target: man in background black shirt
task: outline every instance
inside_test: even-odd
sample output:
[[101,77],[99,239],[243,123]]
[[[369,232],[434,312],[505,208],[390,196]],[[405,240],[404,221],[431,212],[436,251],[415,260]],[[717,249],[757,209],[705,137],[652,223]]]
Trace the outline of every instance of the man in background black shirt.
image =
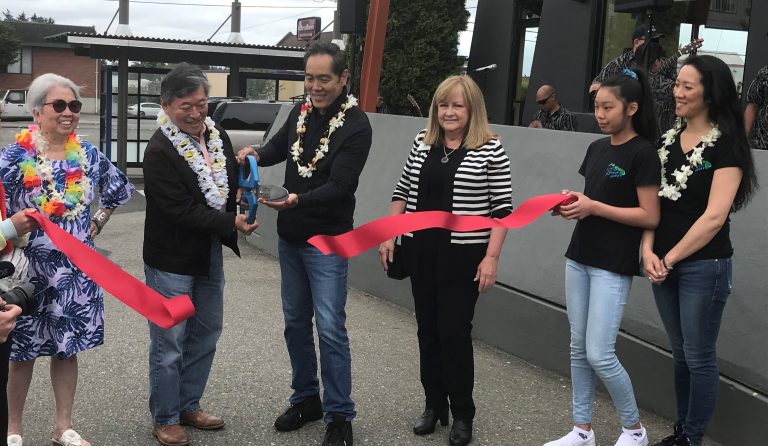
[[574,118],[571,112],[564,107],[559,101],[557,97],[557,92],[553,86],[544,84],[540,87],[536,94],[536,101],[540,108],[535,114],[533,120],[528,127],[537,128],[543,128],[557,130],[575,131]]

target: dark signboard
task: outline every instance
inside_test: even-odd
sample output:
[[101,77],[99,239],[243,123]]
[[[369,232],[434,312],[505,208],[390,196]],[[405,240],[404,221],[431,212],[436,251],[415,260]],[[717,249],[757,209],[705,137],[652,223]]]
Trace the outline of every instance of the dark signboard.
[[311,40],[315,35],[321,31],[321,17],[311,17],[309,18],[301,18],[297,20],[297,36],[298,40]]

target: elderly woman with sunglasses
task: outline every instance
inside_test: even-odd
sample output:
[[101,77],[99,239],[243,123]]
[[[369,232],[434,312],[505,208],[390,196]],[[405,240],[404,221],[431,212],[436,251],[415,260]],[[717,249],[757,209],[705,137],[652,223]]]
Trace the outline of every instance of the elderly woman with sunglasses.
[[[93,145],[80,139],[75,133],[82,107],[79,88],[69,79],[49,73],[37,77],[29,87],[27,106],[31,109],[36,124],[18,134],[16,143],[5,148],[0,157],[0,176],[6,188],[8,213],[27,208],[35,208],[53,222],[93,249],[93,237],[99,233],[114,209],[128,201],[135,190],[126,177]],[[29,260],[28,279],[34,286],[39,302],[37,311],[32,315],[19,317],[14,333],[8,379],[8,445],[22,445],[22,415],[37,356],[51,356],[50,373],[56,408],[55,426],[52,435],[53,444],[65,446],[90,446],[72,427],[72,415],[78,372],[77,353],[102,345],[104,336],[104,314],[103,293],[97,285],[84,275],[60,252],[42,230],[31,231],[25,252]],[[98,188],[99,209],[92,214],[89,208]]]

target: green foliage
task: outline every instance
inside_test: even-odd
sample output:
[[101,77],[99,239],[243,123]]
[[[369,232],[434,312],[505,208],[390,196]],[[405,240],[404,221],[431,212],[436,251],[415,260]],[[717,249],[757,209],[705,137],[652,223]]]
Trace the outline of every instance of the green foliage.
[[[382,67],[380,89],[385,98],[392,114],[417,115],[417,113],[408,101],[406,95],[411,94],[419,104],[424,114],[427,115],[432,95],[438,84],[448,76],[459,73],[464,61],[458,55],[459,32],[466,30],[469,14],[465,8],[465,0],[442,0],[438,8],[433,0],[391,0]],[[356,60],[355,78],[352,91],[358,83],[361,60]]]
[[27,17],[26,13],[22,11],[21,13],[14,17],[14,16],[8,8],[2,13],[4,21],[30,22],[38,23],[51,24],[55,24],[55,19],[48,17],[38,16],[35,12],[31,17]]
[[6,24],[0,22],[0,67],[4,71],[7,65],[15,63],[18,59],[20,50],[21,42],[18,38],[14,29]]

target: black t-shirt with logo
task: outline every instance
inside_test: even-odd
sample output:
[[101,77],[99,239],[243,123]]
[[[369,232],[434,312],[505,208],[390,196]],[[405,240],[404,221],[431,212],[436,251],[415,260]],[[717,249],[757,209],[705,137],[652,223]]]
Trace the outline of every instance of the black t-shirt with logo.
[[[739,166],[732,149],[732,141],[725,135],[721,135],[715,142],[714,146],[705,148],[702,154],[704,161],[687,180],[685,189],[681,189],[681,196],[675,201],[661,197],[661,221],[655,232],[654,251],[660,258],[679,242],[706,209],[715,170],[722,168]],[[723,226],[708,244],[684,260],[699,260],[732,257],[733,251],[729,235],[730,223],[729,217]],[[669,148],[668,162],[665,167],[668,184],[674,184],[672,172],[689,162],[680,145],[679,136]]]
[[[623,144],[615,146],[610,144],[610,138],[601,139],[592,143],[589,147],[579,171],[585,178],[584,194],[591,199],[611,206],[628,208],[639,207],[637,187],[660,184],[660,163],[657,151],[652,144],[639,135]],[[589,216],[577,222],[570,244],[566,253],[566,257],[582,264],[603,269],[620,274],[633,275],[639,273],[639,247],[643,229],[634,227],[596,216]]]

